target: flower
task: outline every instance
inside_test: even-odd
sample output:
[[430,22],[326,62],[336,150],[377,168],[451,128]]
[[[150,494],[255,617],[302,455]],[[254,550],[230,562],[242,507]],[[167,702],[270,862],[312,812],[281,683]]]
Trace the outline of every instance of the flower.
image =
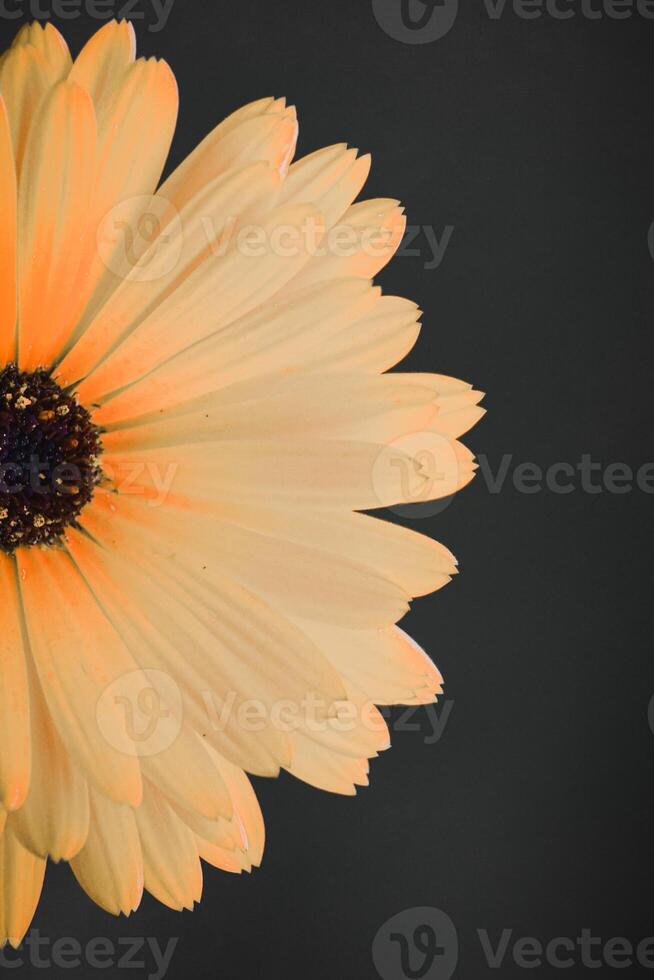
[[449,495],[470,481],[475,463],[457,438],[481,417],[480,394],[459,380],[431,374],[387,374],[417,340],[419,310],[407,300],[383,295],[370,281],[393,255],[404,233],[404,213],[392,199],[353,203],[368,176],[369,158],[339,144],[292,162],[297,134],[296,111],[272,97],[247,105],[223,121],[157,190],[177,119],[176,81],[165,62],[137,59],[130,24],[111,22],[93,36],[74,62],[54,27],[25,26],[0,63],[0,605],[0,942],[20,943],[37,906],[47,859],[68,861],[83,890],[110,914],[137,909],[144,888],[171,908],[192,907],[202,888],[201,860],[235,873],[260,864],[264,842],[263,820],[247,774],[275,776],[282,768],[324,790],[348,794],[367,782],[368,760],[388,746],[388,732],[376,705],[428,703],[441,691],[441,676],[423,652],[396,626],[411,598],[441,588],[457,570],[450,551],[428,538],[362,511]]

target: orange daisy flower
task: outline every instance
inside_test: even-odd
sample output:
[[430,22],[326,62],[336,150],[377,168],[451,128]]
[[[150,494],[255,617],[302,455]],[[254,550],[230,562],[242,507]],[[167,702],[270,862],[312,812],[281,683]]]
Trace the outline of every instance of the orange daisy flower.
[[159,187],[179,108],[175,79],[165,62],[136,59],[132,26],[113,21],[93,36],[74,62],[54,27],[26,26],[0,62],[0,606],[0,943],[20,944],[36,908],[48,859],[68,862],[84,891],[110,914],[136,910],[144,888],[171,908],[192,907],[202,892],[201,860],[235,873],[259,864],[264,847],[264,825],[247,773],[274,777],[282,768],[324,790],[348,794],[367,782],[368,760],[388,745],[388,732],[376,705],[428,703],[441,691],[441,676],[423,652],[396,625],[413,597],[441,588],[455,572],[455,559],[441,544],[361,511],[450,495],[471,479],[475,463],[457,438],[481,416],[480,395],[463,381],[431,374],[387,374],[417,340],[419,310],[409,301],[385,295],[370,282],[396,251],[404,230],[404,213],[394,200],[355,201],[368,175],[370,158],[338,144],[292,162],[298,129],[294,109],[271,97],[246,106],[224,120]]

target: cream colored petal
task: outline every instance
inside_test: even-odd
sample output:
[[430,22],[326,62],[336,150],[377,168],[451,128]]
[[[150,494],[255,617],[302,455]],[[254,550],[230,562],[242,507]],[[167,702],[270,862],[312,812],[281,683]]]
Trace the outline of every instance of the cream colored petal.
[[240,834],[234,830],[231,819],[221,819],[214,821],[210,821],[195,812],[183,809],[168,797],[168,802],[176,814],[189,829],[199,837],[216,846],[228,851],[233,851],[237,848],[240,848],[241,840]]
[[446,396],[439,399],[437,407],[438,411],[429,427],[438,432],[451,438],[457,438],[462,435],[475,425],[485,415],[485,410],[477,404],[483,397],[483,392],[471,390],[459,395]]
[[17,226],[16,178],[9,120],[4,99],[0,95],[0,363],[6,363],[14,358],[16,346],[17,280],[16,246]]
[[299,779],[317,788],[336,794],[351,796],[355,795],[357,786],[364,786],[368,784],[368,775],[369,766],[367,758],[354,758],[334,752],[301,734],[297,734],[295,742],[295,752],[292,766],[288,770]]
[[52,89],[38,113],[27,144],[18,198],[19,349],[19,363],[24,370],[32,370],[49,363],[57,352],[61,340],[72,328],[80,311],[79,285],[88,268],[95,244],[89,241],[87,226],[95,161],[96,128],[92,102],[83,89],[68,82],[62,82]]
[[22,27],[13,42],[13,47],[24,45],[31,45],[42,55],[46,63],[48,76],[52,84],[64,79],[71,69],[72,63],[68,47],[60,32],[50,23],[43,25],[35,21]]
[[98,117],[102,122],[102,129],[106,124],[106,119],[129,67],[135,61],[136,39],[133,27],[130,21],[125,20],[120,22],[112,21],[104,26],[89,39],[76,59],[70,73],[70,80],[84,87],[93,100]]
[[253,866],[259,866],[262,859],[265,842],[265,828],[260,808],[253,790],[245,774],[237,768],[231,767],[223,770],[225,779],[229,782],[234,802],[234,813],[229,825],[230,839],[225,843],[211,833],[211,828],[193,828],[200,857],[212,866],[231,873],[251,872]]
[[242,167],[258,161],[266,161],[273,169],[284,172],[293,154],[297,137],[297,121],[294,107],[286,107],[284,100],[264,99],[243,107],[225,119],[208,135],[163,184],[160,194],[180,209],[205,186],[217,176],[231,168]]
[[178,107],[178,91],[174,75],[165,61],[139,59],[128,66],[107,110],[106,118],[99,117],[99,147],[97,180],[101,211],[103,206],[108,208],[134,195],[145,195],[153,193],[159,181],[169,150],[177,119]]
[[140,59],[129,66],[105,113],[99,117],[97,161],[93,207],[88,217],[89,234],[95,239],[94,260],[87,274],[80,297],[87,306],[77,328],[62,349],[66,351],[123,279],[126,257],[149,243],[139,231],[141,224],[154,209],[151,200],[161,176],[176,124],[178,105],[178,91],[174,76],[165,62]]
[[0,553],[0,607],[2,611],[2,629],[0,633],[0,764],[0,803],[5,810],[15,810],[23,804],[28,794],[31,768],[30,703],[25,651],[20,614],[20,602],[14,560]]
[[78,388],[79,398],[92,403],[143,376],[173,355],[269,301],[288,283],[307,262],[317,246],[323,228],[320,216],[310,205],[296,205],[275,209],[257,227],[257,242],[246,245],[239,236],[231,240],[225,256],[214,256],[189,275],[178,288],[132,331],[127,337]]
[[362,280],[351,279],[324,283],[289,295],[225,326],[211,336],[163,364],[136,384],[103,405],[96,416],[101,424],[108,425],[120,420],[157,413],[159,409],[211,392],[230,384],[280,371],[292,372],[306,361],[319,361],[333,336],[343,331],[350,332],[351,325],[379,303],[379,290]]
[[404,234],[406,223],[404,212],[397,201],[384,199],[365,200],[351,206],[323,240],[320,251],[295,279],[295,287],[334,278],[354,276],[369,279],[374,277],[390,260],[397,250]]
[[184,280],[204,262],[219,254],[224,246],[222,240],[236,233],[235,227],[252,208],[265,209],[269,200],[272,204],[279,177],[264,162],[220,175],[177,212],[160,197],[153,200],[159,232],[152,244],[131,268],[126,260],[125,277],[58,368],[57,375],[63,384],[69,384],[83,378],[111,349],[173,293]]
[[0,66],[0,94],[5,102],[9,120],[17,174],[19,179],[27,140],[39,105],[53,84],[49,76],[48,67],[43,54],[31,44],[20,44],[9,51]]
[[45,869],[45,861],[26,850],[20,842],[11,827],[7,826],[0,839],[0,949],[8,942],[15,948],[19,946],[31,923],[42,891]]
[[77,854],[85,844],[89,828],[89,807],[87,782],[65,748],[52,721],[35,674],[32,669],[31,682],[32,744],[32,775],[28,797],[23,806],[11,815],[12,828],[25,847],[44,858],[49,857],[55,861],[69,860]]
[[314,514],[300,509],[274,508],[268,505],[255,506],[239,502],[228,507],[223,505],[220,510],[222,519],[279,540],[293,542],[355,561],[385,576],[402,588],[405,593],[413,597],[427,594],[445,585],[457,571],[456,560],[449,550],[438,542],[425,535],[378,518],[354,512],[320,511]]
[[367,373],[381,373],[393,367],[407,355],[416,342],[420,329],[419,319],[421,312],[415,304],[405,299],[392,296],[383,296],[375,306],[350,327],[346,327],[333,336],[324,347],[312,350],[305,356],[301,368],[314,373],[361,371]]
[[236,848],[229,849],[211,842],[203,838],[202,835],[196,834],[195,839],[199,855],[202,859],[213,867],[230,873],[239,874],[245,871],[250,871],[251,867],[246,851]]
[[202,872],[194,835],[191,831],[174,812],[159,791],[150,784],[146,784],[142,805],[135,812],[141,843],[143,856],[145,887],[159,902],[175,910],[190,909],[200,900],[202,891]]
[[[445,375],[441,375],[430,372],[402,372],[402,376],[408,381],[413,381],[428,384],[432,388],[439,398],[452,398],[455,396],[462,399],[462,404],[472,391],[472,384],[457,378]],[[476,394],[481,397],[481,392]]]
[[245,836],[245,846],[250,864],[254,866],[259,866],[262,860],[265,846],[265,826],[260,806],[250,781],[243,771],[226,760],[220,757],[218,753],[212,752],[214,760],[230,792],[234,809],[234,818],[238,820],[241,831]]
[[197,813],[210,821],[229,816],[231,812],[229,793],[201,738],[191,728],[184,726],[173,743],[160,752],[145,756],[142,760],[143,774],[167,797],[170,802]]
[[475,470],[474,457],[462,444],[439,435],[417,436],[421,449],[428,450],[428,468],[415,455],[415,447],[367,442],[324,439],[217,441],[209,448],[204,444],[128,452],[107,452],[104,460],[106,469],[118,486],[125,488],[128,480],[131,496],[141,496],[157,507],[163,502],[174,503],[181,508],[209,509],[219,502],[232,503],[241,500],[250,504],[269,502],[273,505],[363,510],[448,496],[471,480]]
[[143,893],[144,875],[142,850],[134,812],[128,805],[115,803],[92,789],[90,805],[91,811],[89,834],[85,846],[71,862],[71,868],[79,884],[91,899],[105,911],[114,915],[123,914],[128,915],[139,907]]
[[[345,373],[362,371],[368,374],[381,373],[402,359],[414,344],[419,332],[419,310],[415,304],[397,297],[384,297],[365,280],[345,279],[320,283],[290,295],[271,309],[264,309],[233,323],[163,364],[149,375],[105,403],[97,413],[98,421],[109,427],[134,417],[157,418],[168,405],[175,413],[185,401],[246,380],[283,372],[283,376],[301,373]],[[412,380],[421,383],[415,374]]]
[[[138,502],[118,497],[114,503],[98,498],[85,514],[84,525],[97,540],[106,544],[100,559],[110,564],[113,552],[148,578],[159,590],[162,603],[168,602],[170,612],[159,611],[158,616],[177,621],[188,631],[187,659],[202,665],[209,687],[224,695],[236,690],[242,697],[261,698],[267,705],[284,696],[300,701],[310,692],[327,704],[342,698],[344,691],[339,677],[301,632],[293,628],[284,617],[255,595],[227,578],[227,569],[212,573],[207,564],[211,546],[198,544],[202,536],[194,536],[181,551],[171,551],[166,529],[172,517],[143,506]],[[180,525],[181,532],[189,526],[185,523]],[[266,658],[260,655],[265,646]]]
[[258,379],[241,383],[179,405],[168,412],[159,411],[152,422],[108,433],[104,441],[107,452],[115,452],[220,440],[275,439],[280,432],[286,438],[334,438],[388,442],[406,433],[423,429],[432,421],[436,413],[433,393],[427,385],[405,384],[401,375],[387,375],[383,377],[352,375],[325,377],[275,377],[262,385]]
[[[177,686],[182,697],[184,720],[199,734],[237,764],[256,774],[274,776],[289,756],[288,738],[268,725],[253,732],[243,729],[239,721],[241,704],[262,686],[247,672],[247,693],[238,696],[222,672],[220,661],[212,654],[216,639],[196,620],[193,610],[186,610],[183,592],[176,593],[169,576],[162,576],[159,564],[137,566],[138,553],[129,548],[130,533],[116,548],[115,534],[122,530],[111,510],[103,519],[102,504],[99,499],[86,509],[85,526],[108,547],[102,548],[74,530],[69,534],[69,549],[94,593],[143,669],[165,672]],[[285,690],[295,690],[291,674]],[[179,649],[185,649],[184,657],[179,656]]]
[[307,715],[303,725],[293,734],[294,752],[289,772],[306,782],[321,789],[346,795],[353,795],[356,791],[355,785],[368,786],[369,760],[390,747],[390,738],[387,726],[380,712],[370,700],[352,688],[349,699],[341,703],[335,716],[324,720],[317,720]]
[[414,703],[419,693],[423,700],[433,700],[434,696],[442,692],[442,676],[424,651],[399,627],[370,631],[345,630],[332,624],[317,623],[306,620],[297,620],[298,624],[319,646],[345,678],[349,690],[360,691],[376,705]]
[[326,225],[329,229],[338,221],[360,192],[368,176],[371,162],[369,155],[357,158],[357,151],[342,144],[320,150],[303,158],[292,165],[284,182],[280,199],[281,203],[312,202],[324,216]]
[[[166,507],[149,508],[145,502],[134,497],[124,501],[122,506],[131,508],[135,519],[129,523],[132,540],[141,539],[144,557],[161,560],[165,555],[174,555],[175,561],[168,567],[185,569],[198,589],[205,583],[207,590],[226,591],[228,578],[283,613],[336,622],[354,628],[380,627],[394,623],[407,612],[409,596],[398,586],[376,571],[342,555],[334,554],[302,544],[269,537],[223,520],[199,520],[196,514]],[[144,534],[146,523],[152,528]]]
[[[390,739],[387,726],[380,712],[372,702],[357,692],[353,692],[351,696],[339,704],[334,714],[326,719],[315,719],[308,710],[300,726],[293,736],[295,750],[297,749],[298,736],[306,738],[330,752],[356,759],[365,758],[373,758],[390,747]],[[291,772],[298,753],[294,751],[293,762],[290,768]]]
[[19,549],[17,555],[21,588],[30,645],[45,698],[57,729],[66,747],[88,778],[115,801],[138,805],[141,794],[140,762],[130,754],[133,747],[125,729],[125,717],[120,705],[105,697],[103,703],[105,712],[103,729],[98,724],[98,704],[110,685],[137,668],[126,649],[93,599],[69,557],[59,550]]

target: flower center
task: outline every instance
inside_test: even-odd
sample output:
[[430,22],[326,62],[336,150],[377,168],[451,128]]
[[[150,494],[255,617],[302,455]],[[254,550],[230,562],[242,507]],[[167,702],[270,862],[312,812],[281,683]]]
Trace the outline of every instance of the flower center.
[[94,425],[88,411],[55,383],[47,371],[21,372],[12,364],[0,369],[0,551],[11,555],[18,546],[49,545],[61,538],[67,526],[74,524],[83,507],[88,503],[101,476],[98,457],[102,450],[99,428]]

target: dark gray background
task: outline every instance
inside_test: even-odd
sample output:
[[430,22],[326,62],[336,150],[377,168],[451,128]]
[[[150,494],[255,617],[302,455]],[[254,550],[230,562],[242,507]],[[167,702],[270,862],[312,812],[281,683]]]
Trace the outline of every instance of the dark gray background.
[[[179,80],[182,112],[170,164],[177,164],[221,117],[252,98],[284,94],[299,107],[301,153],[341,140],[374,154],[367,194],[402,198],[412,224],[455,227],[441,266],[425,270],[430,255],[398,257],[381,278],[386,290],[415,299],[425,310],[423,334],[405,366],[463,376],[487,392],[487,416],[466,440],[496,470],[504,453],[513,454],[510,473],[500,494],[478,479],[439,515],[406,522],[441,539],[456,552],[463,572],[446,590],[415,603],[404,625],[433,656],[447,679],[446,695],[454,704],[441,742],[427,746],[423,731],[395,733],[393,749],[372,765],[372,785],[355,799],[334,798],[286,777],[256,783],[269,833],[263,869],[241,879],[207,869],[203,904],[192,914],[174,914],[148,899],[130,920],[112,920],[86,900],[66,868],[51,868],[35,924],[46,937],[180,936],[169,978],[254,978],[272,975],[313,980],[374,977],[372,941],[385,920],[411,906],[435,906],[450,915],[460,935],[459,977],[491,977],[475,934],[478,927],[547,939],[591,929],[602,938],[654,936],[654,917],[650,895],[654,740],[646,718],[654,681],[651,641],[651,497],[636,489],[628,493],[518,493],[510,479],[521,462],[577,464],[584,453],[605,466],[618,460],[636,467],[654,458],[650,350],[653,268],[646,235],[654,216],[651,92],[654,22],[636,15],[626,20],[584,18],[523,20],[509,8],[495,21],[481,3],[464,3],[451,32],[433,44],[408,45],[391,38],[377,25],[369,0],[241,0],[237,3],[177,1],[165,30],[153,34],[150,1],[139,0],[139,51],[167,57]],[[58,24],[76,49],[98,22],[82,17]],[[0,19],[3,47],[20,23]],[[501,977],[526,975],[507,959]],[[98,976],[89,966],[57,975]],[[13,976],[41,975],[25,966]],[[536,975],[559,975],[545,966]]]

